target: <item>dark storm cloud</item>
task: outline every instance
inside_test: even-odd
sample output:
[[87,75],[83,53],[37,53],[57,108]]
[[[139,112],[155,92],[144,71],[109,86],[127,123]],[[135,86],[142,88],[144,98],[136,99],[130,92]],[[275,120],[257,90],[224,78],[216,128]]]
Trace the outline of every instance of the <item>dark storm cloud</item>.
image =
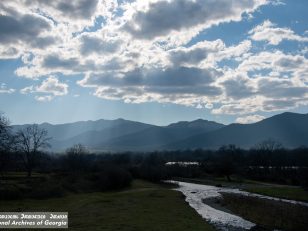
[[[218,0],[214,1],[210,0],[199,0],[193,1],[179,0],[170,2],[162,1],[149,4],[149,9],[146,13],[140,11],[134,14],[132,20],[123,25],[123,29],[131,34],[134,38],[150,40],[158,36],[164,36],[168,34],[172,31],[179,31],[185,28],[189,28],[195,26],[208,23],[210,24],[229,21],[238,19],[243,12],[252,10],[258,5],[255,1],[239,0],[235,1],[223,0]],[[138,24],[138,29],[134,26]]]
[[19,42],[23,42],[32,43],[39,43],[39,46],[44,46],[45,43],[49,45],[54,42],[49,39],[45,40],[37,37],[43,32],[47,30],[47,31],[51,29],[50,23],[41,17],[37,17],[33,15],[24,15],[18,18],[15,18],[11,16],[4,15],[0,15],[0,43],[5,44],[15,44]]
[[113,53],[117,51],[122,43],[123,42],[118,40],[116,41],[103,41],[102,39],[95,37],[87,36],[87,35],[81,37],[81,42],[82,44],[80,48],[80,53],[83,55],[87,56],[94,53],[102,55],[104,55],[104,53]]

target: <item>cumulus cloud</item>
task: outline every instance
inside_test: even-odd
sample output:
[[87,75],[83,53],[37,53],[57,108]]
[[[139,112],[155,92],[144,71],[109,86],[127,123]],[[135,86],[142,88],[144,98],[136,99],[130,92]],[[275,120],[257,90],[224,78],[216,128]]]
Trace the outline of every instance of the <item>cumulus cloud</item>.
[[10,46],[9,47],[5,46],[0,46],[0,59],[14,59],[19,57],[21,53],[20,52],[17,48]]
[[223,75],[223,73],[214,69],[204,69],[180,67],[175,69],[169,68],[165,70],[157,69],[137,69],[131,72],[123,73],[121,77],[115,77],[115,73],[93,74],[89,74],[82,80],[77,82],[82,86],[95,87],[99,88],[95,94],[100,97],[110,99],[115,99],[134,98],[138,103],[142,102],[153,101],[165,102],[168,101],[190,105],[195,102],[199,102],[201,97],[212,98],[221,94],[222,92],[219,87],[211,85],[218,78]]
[[[247,13],[256,10],[260,5],[267,4],[267,1],[263,0],[259,0],[245,1],[246,0],[231,1],[217,0],[219,1],[203,0],[196,0],[192,1],[182,0],[176,1],[164,1],[150,2],[144,11],[144,9],[138,10],[132,14],[130,19],[122,26],[122,29],[130,34],[133,38],[137,39],[152,40],[158,37],[173,36],[170,34],[174,33],[192,31],[191,35],[193,36],[201,30],[223,22],[238,21],[242,19],[241,15],[245,12]],[[198,27],[202,28],[197,30],[193,29]]]
[[252,115],[254,116],[238,117],[235,122],[245,124],[251,123],[255,123],[260,121],[264,119],[266,119],[266,117],[258,115]]
[[245,53],[249,50],[251,46],[251,42],[248,40],[243,41],[239,45],[235,46],[226,47],[222,40],[219,39],[215,41],[206,41],[200,42],[188,48],[183,47],[179,47],[175,49],[168,50],[168,58],[172,66],[176,67],[181,66],[189,66],[187,67],[197,66],[204,61],[205,61],[201,67],[207,66],[207,63],[211,63],[220,61],[223,59],[228,59],[232,57],[238,57]]
[[126,103],[131,103],[131,100],[127,98],[123,101]]
[[17,0],[14,1],[10,0],[3,0],[1,6],[2,4],[2,9],[10,8],[19,9],[20,11],[24,11],[28,10],[42,14],[47,16],[60,23],[61,22],[72,23],[76,23],[76,21],[83,22],[88,21],[93,22],[95,14],[98,9],[99,0],[78,0],[74,1],[56,0],[51,1],[41,0],[33,0],[29,1]]
[[[78,0],[69,2],[62,0],[47,1],[43,0],[24,1],[20,0],[2,0],[0,4],[0,59],[20,58],[24,65],[15,70],[15,75],[37,80],[42,76],[50,75],[41,85],[26,87],[20,90],[21,94],[38,92],[50,94],[47,96],[35,96],[38,101],[51,101],[55,96],[67,94],[68,84],[73,82],[62,83],[54,76],[57,72],[65,75],[84,74],[84,78],[76,83],[83,87],[93,87],[93,96],[114,100],[122,100],[126,103],[139,103],[156,101],[163,103],[171,102],[199,108],[203,106],[216,114],[245,114],[259,111],[273,111],[289,109],[308,102],[307,84],[308,80],[308,61],[304,55],[307,49],[287,54],[279,50],[265,50],[259,53],[256,41],[266,41],[270,44],[277,45],[283,40],[307,41],[306,37],[297,35],[289,28],[280,28],[268,20],[250,30],[246,38],[236,44],[228,45],[221,39],[210,41],[191,40],[213,26],[234,21],[239,21],[265,4],[281,5],[282,1],[252,0],[227,1],[223,0],[138,0],[134,1],[92,0]],[[219,103],[220,107],[213,109],[214,103]],[[1,94],[10,90],[1,89]],[[98,21],[103,22],[99,26]]]
[[119,50],[120,46],[123,42],[124,41],[118,40],[106,40],[102,38],[94,36],[93,36],[86,35],[81,37],[81,41],[80,52],[82,55],[86,56],[90,55],[94,53],[102,55],[104,55],[107,53],[111,54],[114,53]]
[[50,30],[52,26],[51,22],[44,17],[32,14],[27,14],[21,16],[18,18],[12,16],[4,15],[0,15],[0,42],[7,45],[14,44],[22,41],[31,43],[32,41],[37,39],[38,36],[46,30]]
[[283,39],[291,40],[295,40],[303,42],[303,41],[307,42],[308,38],[306,37],[302,37],[298,35],[295,35],[293,31],[291,29],[287,28],[275,28],[273,27],[277,25],[275,24],[274,24],[268,20],[267,20],[262,23],[262,24],[257,26],[253,29],[249,31],[249,34],[254,34],[250,37],[254,40],[258,41],[267,40],[270,44],[274,45],[278,45]]
[[38,101],[50,101],[54,98],[51,96],[35,96],[35,99]]
[[44,80],[41,86],[35,88],[37,92],[48,93],[52,93],[55,95],[63,95],[67,94],[68,90],[67,92],[68,85],[64,83],[59,83],[58,79],[54,76],[51,76]]
[[200,109],[203,108],[202,105],[198,104],[196,108]]

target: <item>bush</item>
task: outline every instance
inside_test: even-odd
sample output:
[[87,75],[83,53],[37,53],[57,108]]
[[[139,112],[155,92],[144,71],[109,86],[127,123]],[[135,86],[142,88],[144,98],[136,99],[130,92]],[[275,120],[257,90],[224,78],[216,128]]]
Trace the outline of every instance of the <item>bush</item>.
[[130,171],[136,179],[137,178],[147,180],[153,182],[159,182],[163,180],[167,180],[169,175],[165,166],[153,166],[141,165],[143,166],[133,167],[135,168],[130,168]]
[[30,198],[37,199],[41,199],[56,198],[65,197],[66,195],[66,191],[59,185],[54,182],[47,182],[49,183],[44,183],[40,184],[32,190],[32,191],[29,195]]
[[18,187],[14,186],[7,186],[5,187],[0,189],[0,200],[10,200],[21,199],[22,197],[22,193],[20,192]]
[[126,170],[120,167],[114,166],[111,167],[109,167],[102,172],[101,175],[102,190],[104,191],[109,190],[116,190],[131,186],[132,179],[131,174]]

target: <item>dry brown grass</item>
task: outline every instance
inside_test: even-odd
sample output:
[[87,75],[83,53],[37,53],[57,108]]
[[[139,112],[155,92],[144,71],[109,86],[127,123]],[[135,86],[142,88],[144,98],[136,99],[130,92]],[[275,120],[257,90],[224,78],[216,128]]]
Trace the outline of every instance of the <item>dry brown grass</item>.
[[292,204],[284,202],[258,198],[254,197],[228,193],[229,194],[223,194],[223,199],[220,204],[223,204],[233,211],[241,216],[245,219],[251,221],[255,223],[264,225],[281,230],[295,230],[299,231],[303,230],[307,230],[308,224],[308,207],[297,204]]

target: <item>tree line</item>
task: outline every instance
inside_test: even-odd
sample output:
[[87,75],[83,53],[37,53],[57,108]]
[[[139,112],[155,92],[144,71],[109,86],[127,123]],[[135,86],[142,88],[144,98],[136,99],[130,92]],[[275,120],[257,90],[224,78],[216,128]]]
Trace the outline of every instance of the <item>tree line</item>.
[[[118,178],[130,176],[134,178],[140,178],[152,181],[158,181],[174,177],[188,177],[192,178],[210,176],[225,176],[228,181],[232,180],[231,176],[235,176],[237,181],[241,182],[243,177],[255,180],[279,182],[282,183],[290,182],[294,184],[308,184],[308,148],[304,146],[292,149],[284,148],[282,143],[271,138],[266,139],[254,145],[248,150],[242,149],[233,144],[225,145],[221,146],[218,150],[202,149],[167,151],[141,152],[101,153],[91,153],[81,144],[76,144],[66,149],[65,153],[52,153],[47,151],[50,146],[50,138],[46,130],[41,128],[35,124],[30,125],[23,129],[13,132],[9,121],[1,112],[0,117],[0,173],[13,170],[26,170],[30,178],[33,170],[50,173],[51,172],[100,172],[105,171],[105,175],[118,175]],[[197,164],[191,165],[184,165],[180,162],[194,162]],[[165,164],[169,162],[176,162],[170,166]]]

